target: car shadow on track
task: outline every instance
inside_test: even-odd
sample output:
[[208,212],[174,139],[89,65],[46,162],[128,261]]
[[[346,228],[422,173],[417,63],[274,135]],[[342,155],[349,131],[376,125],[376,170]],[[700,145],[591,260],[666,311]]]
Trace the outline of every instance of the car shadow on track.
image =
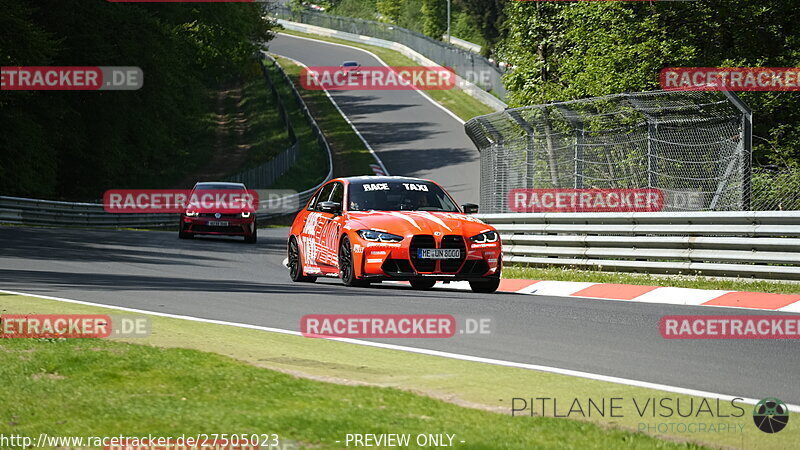
[[17,227],[0,227],[0,259],[16,259],[97,263],[108,262],[176,265],[212,266],[235,259],[240,253],[283,253],[285,249],[285,239],[265,236],[255,245],[246,243],[240,238],[198,238],[194,240],[179,240],[176,232],[135,231],[127,230],[91,230]]

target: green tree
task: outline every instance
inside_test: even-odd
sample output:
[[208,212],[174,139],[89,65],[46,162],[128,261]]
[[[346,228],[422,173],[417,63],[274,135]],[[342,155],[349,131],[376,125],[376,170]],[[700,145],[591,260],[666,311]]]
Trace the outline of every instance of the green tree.
[[138,66],[144,71],[144,87],[137,91],[5,91],[0,98],[1,147],[0,170],[0,192],[11,195],[96,199],[107,189],[114,187],[167,187],[188,168],[201,162],[209,149],[196,148],[195,136],[204,131],[202,117],[214,106],[207,104],[208,92],[223,80],[243,72],[260,43],[270,38],[270,23],[264,20],[259,6],[252,4],[149,4],[90,2],[79,0],[40,0],[28,7],[15,0],[0,0],[2,15],[0,59],[3,65],[104,66]]
[[491,54],[494,47],[501,39],[504,34],[505,12],[506,3],[526,3],[521,2],[502,0],[454,0],[454,5],[465,12],[471,19],[472,24],[477,28],[482,38],[484,44],[483,52],[485,56]]
[[447,30],[447,0],[423,0],[421,10],[423,17],[423,32],[430,37],[440,40]]
[[[658,89],[658,73],[665,67],[796,67],[800,61],[799,40],[800,14],[794,0],[776,0],[769,3],[730,0],[732,1],[631,3],[615,2],[582,2],[575,4],[556,2],[509,2],[506,6],[506,36],[498,46],[499,58],[513,65],[515,69],[505,77],[513,105],[527,105],[624,92]],[[792,106],[797,100],[798,93],[743,93],[743,97],[755,111],[756,161],[785,163],[800,159],[800,111]]]
[[338,15],[365,19],[370,20],[375,20],[378,10],[376,3],[376,0],[340,0],[334,3],[330,11],[333,14]]
[[377,11],[388,21],[392,23],[397,23],[400,19],[402,11],[403,0],[377,0]]

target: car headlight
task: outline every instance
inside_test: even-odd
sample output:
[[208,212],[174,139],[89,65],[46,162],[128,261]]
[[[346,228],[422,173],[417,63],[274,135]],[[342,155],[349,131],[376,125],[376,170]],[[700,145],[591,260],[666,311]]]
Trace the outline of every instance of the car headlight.
[[499,238],[498,233],[494,231],[487,231],[480,234],[471,237],[470,240],[474,243],[478,244],[498,242]]
[[251,216],[251,212],[247,211],[243,211],[242,213],[241,211],[241,217],[247,219],[245,218],[249,218]]
[[185,214],[186,214],[187,217],[196,217],[200,214],[196,211],[187,210]]
[[403,240],[403,237],[389,233],[372,230],[358,230],[357,232],[359,236],[368,241],[375,242],[399,242]]

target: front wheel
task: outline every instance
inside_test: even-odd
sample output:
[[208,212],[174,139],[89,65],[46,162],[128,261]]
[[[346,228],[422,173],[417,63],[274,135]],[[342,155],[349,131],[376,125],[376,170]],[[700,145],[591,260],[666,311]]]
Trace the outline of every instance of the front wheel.
[[193,238],[193,234],[185,231],[184,232],[185,226],[182,222],[179,222],[179,239],[189,239]]
[[257,242],[257,225],[254,221],[253,225],[253,229],[252,234],[248,235],[250,236],[245,236],[244,240],[248,243],[253,243],[253,244]]
[[500,282],[500,278],[498,277],[496,278],[489,278],[481,280],[469,281],[470,286],[473,292],[480,293],[494,293],[499,287]]
[[343,282],[347,286],[361,286],[359,287],[367,286],[369,283],[363,280],[358,279],[355,273],[353,257],[349,239],[345,236],[341,242],[339,252],[339,264],[340,276]]
[[436,281],[432,279],[426,279],[411,279],[410,284],[413,289],[420,290],[429,290],[435,285]]
[[317,277],[303,275],[302,261],[297,242],[294,238],[291,238],[288,247],[288,264],[292,281],[297,282],[315,282]]

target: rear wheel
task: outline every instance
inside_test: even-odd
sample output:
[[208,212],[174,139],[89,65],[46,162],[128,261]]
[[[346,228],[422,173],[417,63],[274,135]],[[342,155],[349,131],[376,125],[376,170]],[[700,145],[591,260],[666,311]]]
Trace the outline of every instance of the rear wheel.
[[288,247],[288,263],[291,279],[295,282],[315,282],[317,277],[303,275],[303,270],[301,258],[298,246],[296,240],[292,237],[289,242]]
[[410,282],[412,288],[419,290],[429,290],[435,285],[436,281],[432,279],[426,279],[411,279]]
[[496,278],[489,278],[481,280],[469,281],[470,286],[473,292],[480,293],[494,293],[499,287],[500,282],[500,278],[498,277]]
[[339,264],[340,276],[343,282],[347,286],[367,286],[369,283],[356,277],[352,252],[349,240],[345,235],[340,243],[339,256]]

